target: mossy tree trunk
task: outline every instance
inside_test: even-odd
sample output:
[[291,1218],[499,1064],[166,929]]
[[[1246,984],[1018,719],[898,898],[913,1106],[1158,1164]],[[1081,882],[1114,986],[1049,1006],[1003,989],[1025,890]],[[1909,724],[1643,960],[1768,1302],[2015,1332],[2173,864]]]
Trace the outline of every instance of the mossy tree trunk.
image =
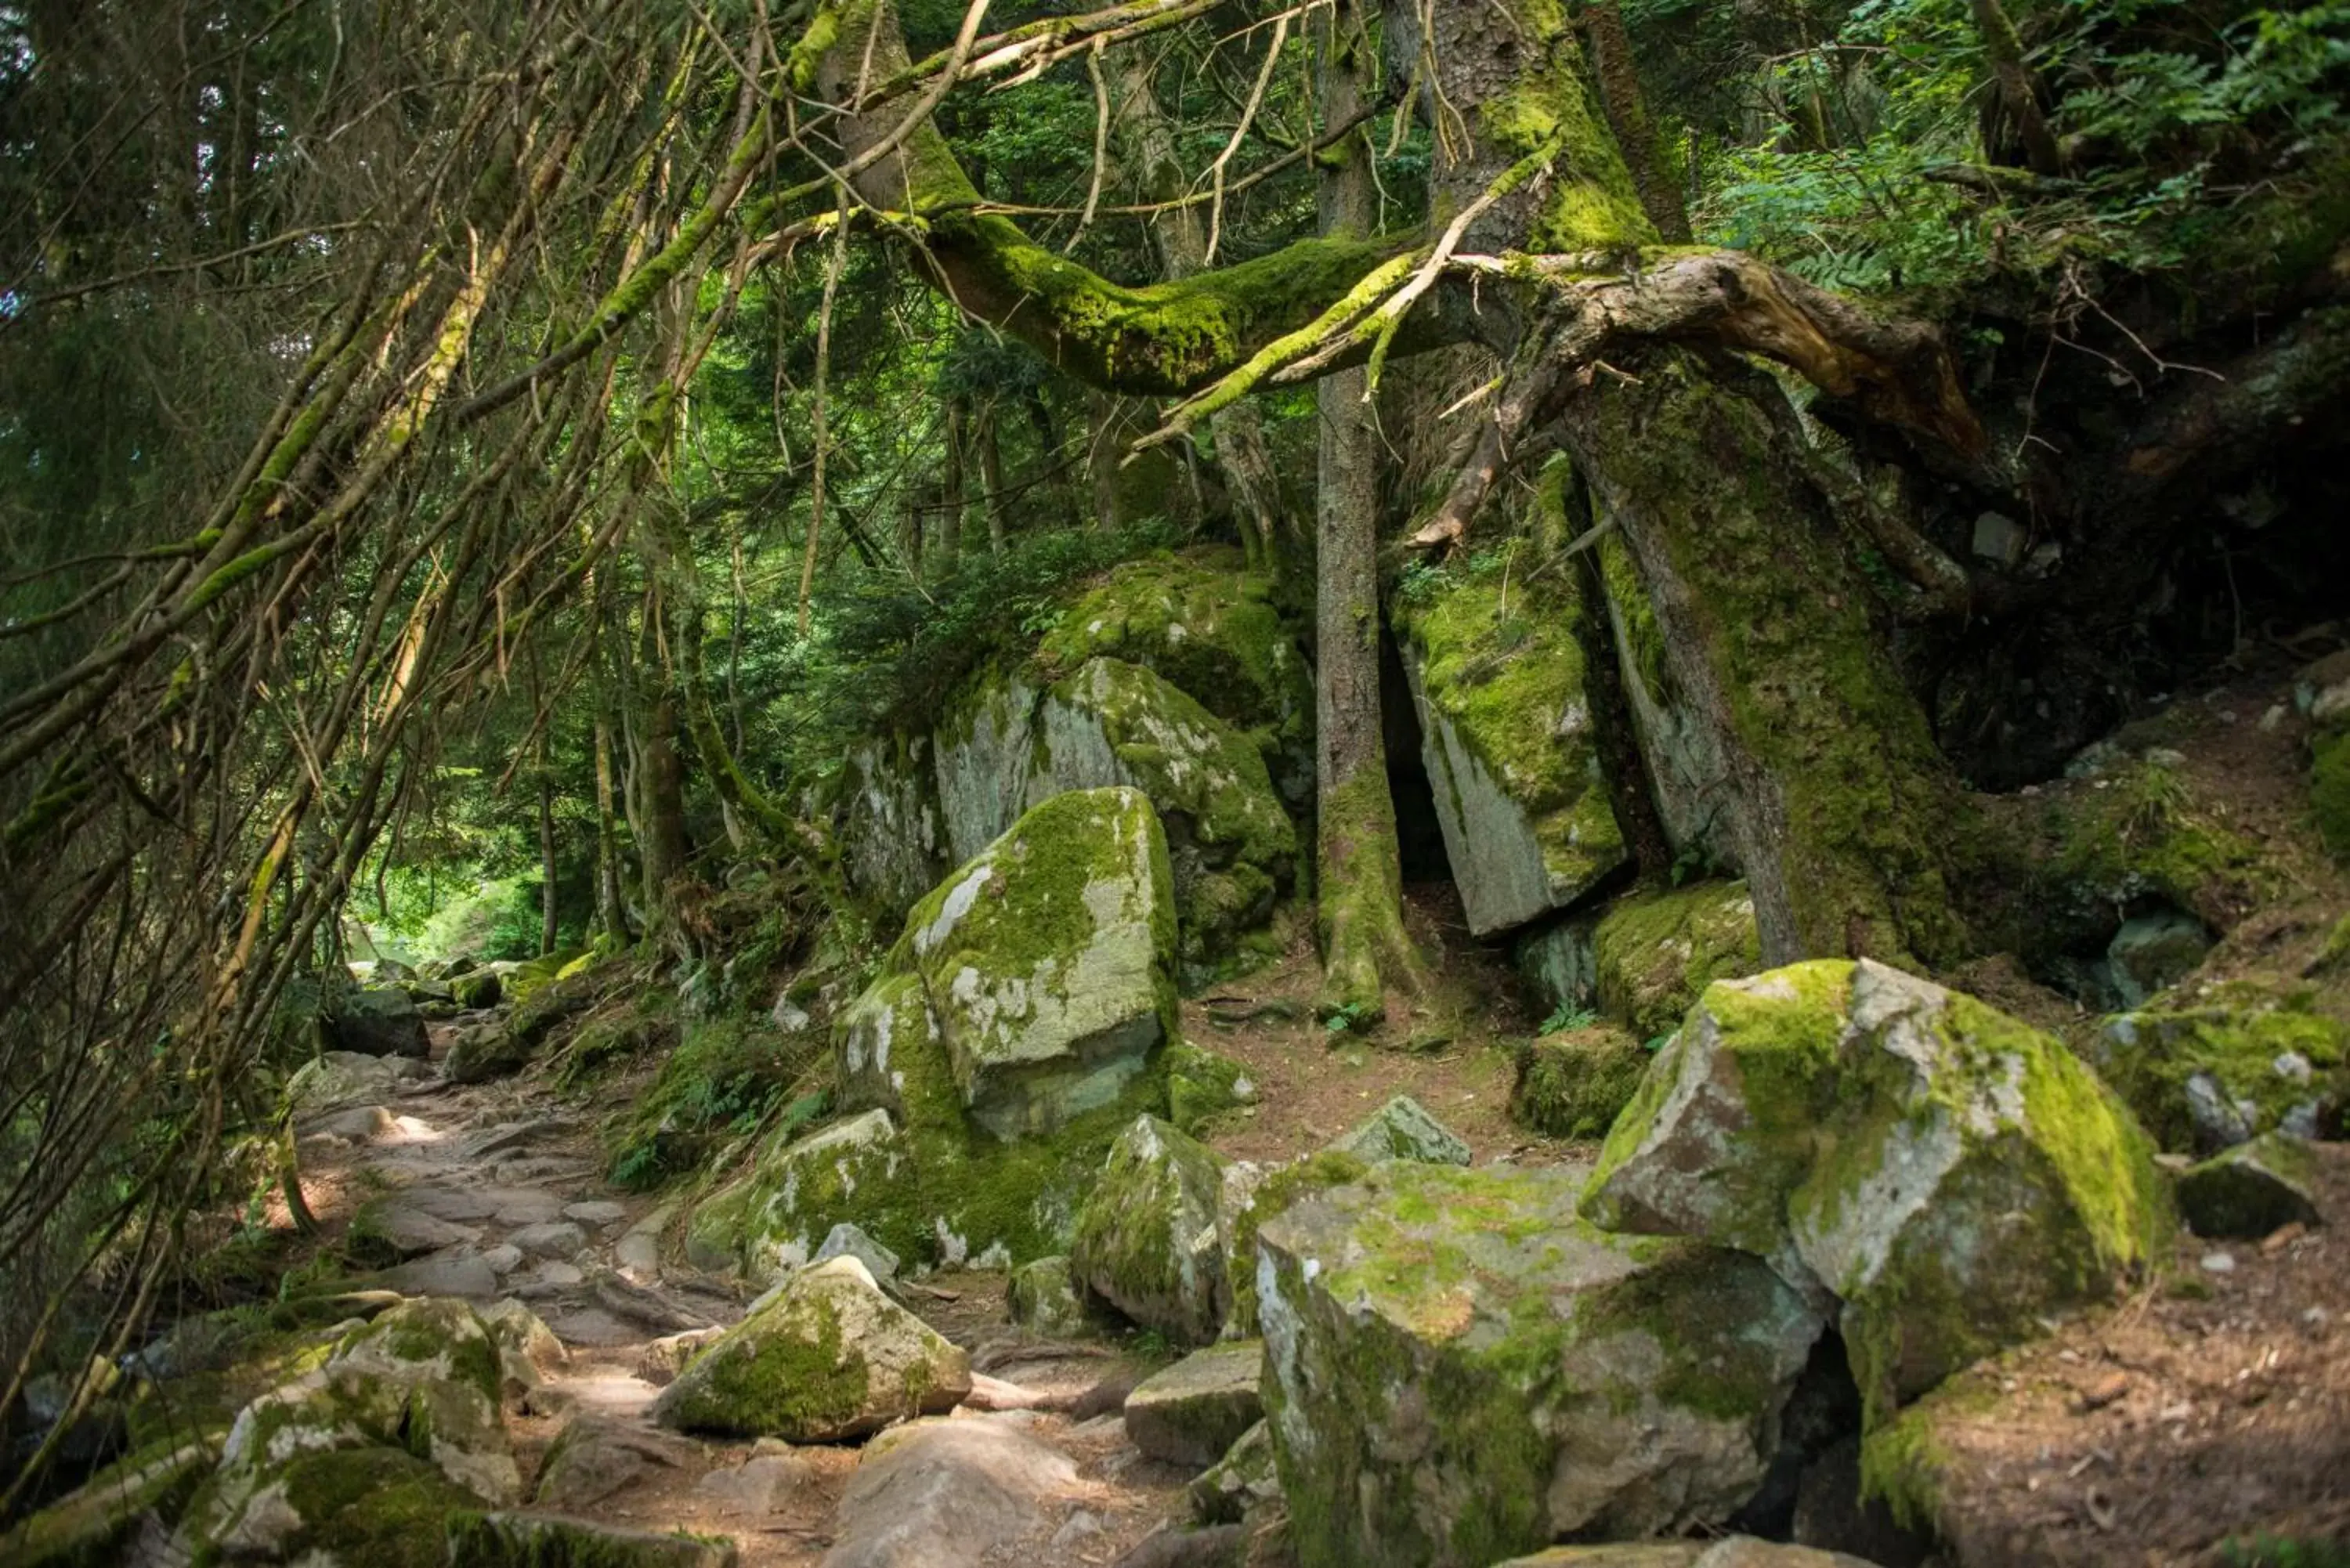
[[[1389,81],[1409,88],[1432,141],[1433,230],[1405,244],[1365,239],[1361,218],[1265,258],[1141,289],[1118,286],[1038,246],[1004,218],[972,214],[977,194],[934,130],[918,129],[859,175],[859,193],[878,206],[932,213],[925,265],[967,310],[1018,336],[1087,383],[1133,394],[1183,395],[1222,383],[1190,417],[1205,417],[1258,382],[1267,355],[1324,373],[1320,682],[1323,919],[1336,999],[1367,1006],[1384,964],[1403,962],[1393,816],[1378,754],[1368,464],[1341,459],[1367,410],[1347,366],[1441,341],[1479,340],[1505,358],[1503,383],[1481,407],[1481,442],[1415,545],[1453,548],[1534,432],[1561,420],[1578,466],[1646,572],[1671,669],[1731,768],[1729,836],[1752,880],[1770,959],[1858,952],[1934,962],[1963,946],[1942,868],[1962,798],[1881,638],[1798,425],[1756,400],[1783,395],[1709,347],[1764,355],[1791,366],[1857,416],[1898,430],[1926,459],[1980,477],[1986,443],[1938,337],[1921,327],[1880,318],[1741,253],[1656,249],[1659,234],[1602,104],[1601,88],[1558,0],[1422,6],[1394,0],[1379,29]],[[906,61],[887,0],[851,0],[816,75],[821,93],[839,103],[865,70],[890,78]],[[899,125],[887,108],[846,118],[843,139],[852,157],[878,149]],[[1359,301],[1409,285],[1418,301],[1391,343]],[[1326,90],[1327,123],[1341,123],[1354,99]],[[1287,338],[1336,306],[1300,349]],[[1596,373],[1645,366],[1641,380]]]
[[[1365,369],[1338,370],[1317,384],[1316,618],[1317,897],[1325,971],[1323,1006],[1349,1019],[1379,1017],[1389,987],[1417,988],[1417,963],[1402,922],[1400,868],[1393,805],[1387,777],[1380,708],[1377,549],[1379,445]],[[1317,72],[1326,116],[1341,124],[1358,110],[1372,69],[1367,19],[1357,4],[1326,10],[1319,24]],[[1325,153],[1319,196],[1321,227],[1326,238],[1348,241],[1368,234],[1375,214],[1367,137],[1360,131]]]
[[1896,963],[1948,962],[1962,955],[1966,938],[1950,902],[1954,858],[1965,840],[1966,800],[1892,659],[1835,517],[1786,443],[1794,439],[1762,404],[1784,394],[1762,374],[1707,364],[1684,350],[1659,348],[1637,367],[1638,380],[1583,393],[1566,402],[1562,429],[1602,516],[1624,533],[1656,618],[1663,663],[1683,712],[1727,768],[1719,826],[1752,888],[1766,964],[1814,956],[1870,956]]

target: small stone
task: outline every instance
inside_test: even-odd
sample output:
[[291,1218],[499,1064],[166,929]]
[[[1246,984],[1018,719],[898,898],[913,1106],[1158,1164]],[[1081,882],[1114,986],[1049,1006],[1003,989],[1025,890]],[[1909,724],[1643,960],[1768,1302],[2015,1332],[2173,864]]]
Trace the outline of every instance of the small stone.
[[839,1256],[854,1256],[863,1262],[877,1281],[886,1284],[895,1278],[900,1266],[899,1255],[853,1223],[840,1222],[832,1228],[810,1262],[820,1264]]
[[607,1200],[584,1200],[565,1205],[561,1211],[564,1217],[584,1225],[603,1228],[626,1219],[627,1210],[621,1204]]
[[2265,1255],[2275,1255],[2309,1232],[2307,1225],[2298,1219],[2281,1226],[2262,1241],[2261,1251]]
[[808,1461],[795,1455],[770,1455],[754,1457],[738,1467],[712,1470],[696,1484],[696,1492],[712,1499],[722,1512],[755,1517],[778,1511],[813,1475]]
[[2106,1373],[2080,1390],[2077,1409],[2080,1413],[2093,1412],[2117,1402],[2129,1391],[2131,1381],[2127,1375],[2117,1370]]
[[437,1253],[381,1272],[372,1282],[413,1296],[449,1296],[478,1301],[492,1299],[498,1294],[498,1278],[486,1262],[477,1256]]
[[1105,1532],[1105,1527],[1099,1518],[1089,1511],[1079,1509],[1071,1514],[1052,1537],[1050,1544],[1056,1548],[1066,1548],[1093,1540]]
[[565,1261],[577,1257],[586,1245],[585,1234],[579,1225],[565,1220],[528,1225],[513,1232],[509,1242],[529,1255],[544,1259]]
[[500,1276],[510,1273],[521,1266],[525,1257],[520,1249],[509,1243],[502,1243],[484,1251],[481,1254],[482,1261]]
[[1168,1462],[1198,1467],[1212,1464],[1263,1415],[1258,1383],[1264,1348],[1261,1340],[1222,1343],[1196,1353],[1150,1376],[1130,1392],[1123,1407],[1128,1438],[1145,1454]]
[[2284,704],[2273,704],[2263,712],[2257,727],[2263,732],[2272,732],[2279,727],[2286,716],[2287,710]]
[[2217,1274],[2231,1273],[2236,1268],[2235,1260],[2230,1253],[2224,1251],[2215,1251],[2206,1254],[2200,1261],[2200,1267],[2206,1272]]
[[534,1282],[544,1287],[558,1290],[569,1290],[585,1283],[586,1272],[575,1264],[556,1260],[541,1262],[533,1274]]
[[1328,1146],[1330,1149],[1352,1154],[1371,1163],[1389,1158],[1461,1166],[1470,1165],[1472,1154],[1468,1145],[1409,1096],[1398,1096],[1385,1104],[1373,1116]]

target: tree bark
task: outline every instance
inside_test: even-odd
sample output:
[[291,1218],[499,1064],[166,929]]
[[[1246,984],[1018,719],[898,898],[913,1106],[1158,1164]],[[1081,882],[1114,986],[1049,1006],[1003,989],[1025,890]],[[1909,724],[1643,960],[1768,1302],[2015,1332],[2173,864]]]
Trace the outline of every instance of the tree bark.
[[553,781],[546,765],[546,746],[542,739],[537,774],[537,819],[542,876],[540,955],[544,956],[556,950],[558,922],[556,842],[553,822]]
[[1009,497],[1006,492],[995,404],[991,400],[979,413],[978,443],[983,482],[986,490],[990,553],[999,558],[1004,552],[1007,538]]
[[1666,174],[1618,0],[1585,0],[1582,16],[1601,104],[1648,218],[1667,244],[1687,244],[1692,237],[1690,222],[1678,185]]
[[966,498],[964,447],[968,423],[968,400],[958,396],[949,401],[945,417],[945,452],[938,552],[941,576],[952,576],[959,569]]
[[[1400,868],[1393,805],[1387,776],[1380,710],[1377,560],[1378,440],[1365,370],[1352,368],[1327,377],[1317,385],[1318,448],[1316,628],[1317,890],[1325,974],[1321,1001],[1325,1011],[1352,1022],[1380,1017],[1388,988],[1417,989],[1420,976],[1402,920]],[[1346,4],[1323,16],[1317,67],[1325,114],[1336,124],[1357,111],[1371,67],[1367,21],[1357,5]],[[1367,140],[1359,134],[1327,152],[1318,198],[1325,236],[1344,240],[1367,233],[1375,213]]]

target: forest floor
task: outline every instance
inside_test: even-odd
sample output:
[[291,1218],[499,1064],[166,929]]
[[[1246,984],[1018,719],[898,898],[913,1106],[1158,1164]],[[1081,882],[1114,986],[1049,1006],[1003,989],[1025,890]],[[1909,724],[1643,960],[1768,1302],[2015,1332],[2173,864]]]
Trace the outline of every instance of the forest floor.
[[[2050,1325],[2050,1336],[1966,1373],[1963,1411],[1941,1426],[1943,1564],[2044,1563],[2076,1568],[2223,1568],[2222,1540],[2267,1532],[2350,1537],[2350,1147],[2324,1147],[2318,1226],[2251,1241],[2215,1243],[2183,1235],[2174,1269],[2116,1307]],[[492,1292],[527,1303],[565,1344],[568,1358],[510,1412],[526,1480],[569,1416],[596,1415],[640,1438],[652,1460],[609,1495],[577,1511],[629,1526],[730,1535],[749,1568],[813,1568],[833,1543],[858,1449],[683,1440],[654,1428],[649,1408],[665,1377],[649,1354],[655,1340],[687,1324],[735,1322],[752,1292],[680,1266],[655,1244],[674,1201],[610,1189],[598,1129],[643,1085],[623,1072],[583,1099],[557,1094],[545,1064],[514,1080],[466,1088],[434,1081],[393,1104],[365,1135],[304,1141],[305,1189],[331,1244],[360,1202],[389,1192],[472,1233],[404,1267],[392,1282],[417,1293],[457,1293],[515,1232],[568,1217],[580,1223],[578,1251],[511,1262]],[[1469,939],[1449,887],[1410,888],[1409,919],[1438,980],[1425,1000],[1367,1035],[1326,1030],[1312,1013],[1317,970],[1302,920],[1280,962],[1183,1002],[1184,1035],[1242,1063],[1259,1097],[1204,1128],[1206,1141],[1232,1158],[1274,1162],[1322,1147],[1398,1094],[1409,1094],[1469,1142],[1478,1164],[1587,1161],[1595,1148],[1531,1136],[1508,1118],[1514,1048],[1538,1027],[1502,956]],[[953,1418],[1014,1421],[1075,1461],[1075,1474],[1019,1546],[964,1560],[1060,1568],[1111,1564],[1186,1511],[1188,1471],[1145,1458],[1126,1438],[1118,1404],[1168,1354],[1155,1337],[1040,1342],[1006,1324],[1001,1274],[951,1271],[899,1285],[904,1303],[972,1354],[981,1396]],[[2202,801],[2235,831],[2274,844],[2306,837],[2299,736],[2272,716],[2284,696],[2273,681],[2247,680],[2177,702],[2133,742],[2178,750]],[[2350,903],[2350,884],[2323,859],[2295,861],[2204,964],[2205,980],[2293,964]],[[1948,978],[2078,1043],[2095,1018],[1998,959]],[[2085,778],[2052,781],[2038,792],[2082,795],[2106,786]],[[433,1027],[436,1060],[457,1024]]]
[[[560,1096],[540,1070],[502,1082],[462,1087],[436,1080],[390,1104],[369,1135],[303,1140],[305,1194],[332,1246],[360,1205],[378,1196],[472,1232],[392,1272],[385,1282],[415,1293],[462,1293],[467,1260],[494,1259],[515,1233],[570,1219],[581,1231],[577,1253],[525,1259],[497,1276],[495,1293],[527,1304],[564,1344],[567,1358],[507,1412],[527,1485],[567,1418],[595,1417],[637,1437],[652,1461],[611,1496],[571,1511],[636,1528],[731,1535],[746,1568],[801,1568],[816,1563],[833,1542],[837,1508],[860,1458],[858,1448],[681,1439],[655,1427],[649,1410],[665,1378],[648,1357],[653,1342],[691,1320],[724,1324],[740,1319],[753,1291],[680,1266],[645,1243],[660,1231],[670,1202],[608,1185],[598,1122],[626,1108],[633,1078],[614,1078],[586,1101]],[[1411,1095],[1471,1144],[1477,1162],[1554,1163],[1592,1152],[1524,1133],[1507,1116],[1515,1044],[1532,1032],[1506,963],[1469,942],[1448,888],[1415,888],[1410,917],[1422,943],[1451,955],[1441,982],[1414,1014],[1382,1032],[1419,1044],[1408,1052],[1322,1027],[1310,1006],[1318,971],[1304,940],[1281,961],[1183,1004],[1185,1036],[1242,1062],[1259,1089],[1258,1103],[1226,1113],[1202,1134],[1233,1158],[1274,1162],[1322,1147],[1398,1094]],[[902,1303],[972,1355],[973,1369],[993,1378],[981,1403],[1045,1408],[958,1412],[958,1417],[1014,1420],[1076,1462],[1076,1472],[1045,1534],[1003,1557],[1035,1568],[1089,1568],[1116,1562],[1166,1523],[1189,1517],[1183,1491],[1193,1472],[1146,1458],[1128,1440],[1118,1411],[1126,1389],[1166,1361],[1164,1346],[1149,1337],[1077,1344],[1037,1340],[1007,1324],[1001,1273],[941,1271],[898,1287]],[[439,1060],[463,1019],[432,1026],[433,1058]]]

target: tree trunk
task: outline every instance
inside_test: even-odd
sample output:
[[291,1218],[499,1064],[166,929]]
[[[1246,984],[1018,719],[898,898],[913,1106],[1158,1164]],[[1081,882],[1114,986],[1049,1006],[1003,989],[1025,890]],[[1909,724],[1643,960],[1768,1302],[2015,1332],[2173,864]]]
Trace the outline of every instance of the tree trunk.
[[556,950],[558,921],[556,842],[553,822],[553,781],[546,765],[545,742],[541,741],[537,784],[537,820],[542,875],[540,955],[544,956]]
[[949,402],[945,417],[945,453],[938,550],[941,576],[951,577],[959,568],[966,497],[964,448],[968,421],[968,400],[959,396]]
[[1000,557],[1005,549],[1008,527],[1008,506],[995,407],[992,400],[980,412],[978,440],[983,481],[986,493],[991,554]]
[[[1388,987],[1418,988],[1418,966],[1402,923],[1400,869],[1393,805],[1387,777],[1380,711],[1376,541],[1378,444],[1365,371],[1357,368],[1325,378],[1317,387],[1318,455],[1316,628],[1317,684],[1318,919],[1325,967],[1323,1007],[1351,1021],[1380,1017]],[[1339,6],[1321,25],[1319,71],[1325,113],[1334,124],[1352,116],[1362,102],[1370,46],[1361,11],[1352,4]],[[1358,134],[1327,154],[1319,201],[1325,235],[1348,239],[1367,233],[1375,212],[1367,140]]]
[[[1718,837],[1750,882],[1766,964],[1819,956],[1870,956],[1896,963],[1947,963],[1963,954],[1966,935],[1950,900],[1968,820],[1965,798],[1870,617],[1870,597],[1825,501],[1783,443],[1791,438],[1759,400],[1784,395],[1763,375],[1704,364],[1681,349],[1659,349],[1637,365],[1638,380],[1586,389],[1565,403],[1562,430],[1603,516],[1622,531],[1641,580],[1629,587],[1654,616],[1653,649],[1661,660],[1662,700],[1721,774],[1711,784]],[[1627,680],[1655,680],[1633,659]]]
[[1665,171],[1618,0],[1586,0],[1582,15],[1602,107],[1648,217],[1667,244],[1686,244],[1691,239],[1690,224],[1679,188]]
[[684,824],[684,761],[680,746],[679,697],[674,688],[675,675],[660,658],[655,640],[656,618],[661,613],[657,600],[648,604],[639,652],[639,668],[652,683],[639,719],[639,847],[644,906],[650,931],[665,930],[670,923],[670,888],[685,867],[689,852]]
[[624,904],[611,765],[612,738],[608,699],[600,689],[597,694],[593,740],[598,820],[598,923],[600,935],[611,947],[625,945],[631,938]]

